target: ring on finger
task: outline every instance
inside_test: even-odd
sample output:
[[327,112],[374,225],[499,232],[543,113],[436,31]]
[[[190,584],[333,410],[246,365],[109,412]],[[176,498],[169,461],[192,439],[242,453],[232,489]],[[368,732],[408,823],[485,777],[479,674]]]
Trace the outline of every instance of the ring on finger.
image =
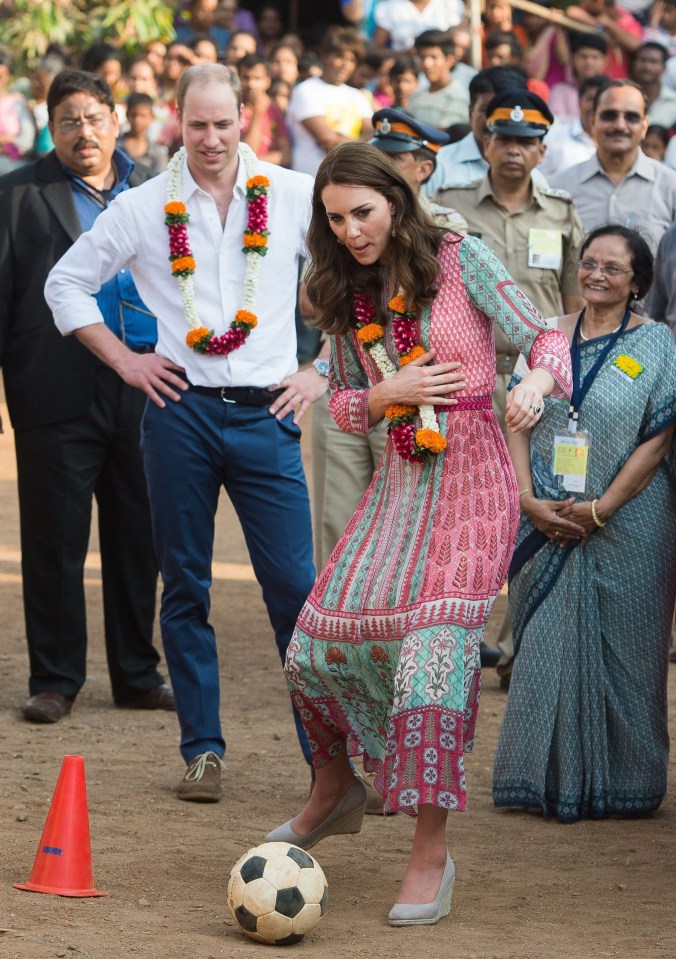
[[529,410],[533,411],[534,415],[539,415],[542,411],[542,407],[540,404],[530,405]]

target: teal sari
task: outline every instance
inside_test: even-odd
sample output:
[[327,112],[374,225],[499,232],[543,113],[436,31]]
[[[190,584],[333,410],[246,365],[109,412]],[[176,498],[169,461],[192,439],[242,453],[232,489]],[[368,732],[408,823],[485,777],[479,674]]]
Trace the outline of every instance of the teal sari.
[[[676,595],[676,474],[673,448],[645,489],[619,509],[603,529],[595,530],[584,549],[575,542],[564,550],[541,535],[523,515],[510,577],[510,601],[517,655],[494,767],[493,796],[497,807],[534,807],[567,823],[590,817],[641,815],[657,810],[666,792],[669,742],[667,728],[667,677],[671,623]],[[668,327],[650,322],[622,333],[607,357],[580,409],[580,426],[592,433],[586,491],[575,498],[588,501],[599,498],[637,447],[676,420],[676,351]],[[549,399],[542,419],[531,435],[532,484],[537,498],[565,500],[569,495],[551,469],[554,435],[567,431],[568,403]],[[582,377],[591,369],[609,339],[602,337],[582,344],[580,354]]]

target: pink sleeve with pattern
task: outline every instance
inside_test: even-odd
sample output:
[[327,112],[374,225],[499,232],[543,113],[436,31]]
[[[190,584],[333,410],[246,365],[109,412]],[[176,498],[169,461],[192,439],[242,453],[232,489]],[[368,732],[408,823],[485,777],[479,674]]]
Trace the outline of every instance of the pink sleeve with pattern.
[[568,342],[564,334],[558,329],[542,331],[536,338],[532,345],[527,361],[530,369],[542,369],[549,373],[555,379],[555,386],[551,394],[551,398],[562,399],[570,398],[572,391],[572,374],[570,352]]
[[370,433],[374,427],[369,426],[368,398],[370,385],[364,369],[361,365],[352,335],[347,333],[331,338],[331,356],[329,378],[329,388],[331,392],[329,403],[329,412],[340,429],[344,432]]

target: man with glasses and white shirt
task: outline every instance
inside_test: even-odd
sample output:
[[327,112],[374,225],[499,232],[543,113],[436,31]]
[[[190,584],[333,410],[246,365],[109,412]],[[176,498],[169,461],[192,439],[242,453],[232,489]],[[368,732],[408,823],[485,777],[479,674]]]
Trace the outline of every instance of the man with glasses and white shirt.
[[[22,707],[25,720],[53,724],[68,714],[85,680],[87,636],[83,577],[90,530],[92,495],[97,498],[103,586],[106,651],[113,697],[118,705],[155,709],[175,709],[173,694],[157,670],[159,655],[152,643],[157,575],[146,486],[139,446],[143,396],[120,380],[76,341],[60,337],[42,291],[50,269],[116,196],[148,179],[116,146],[118,127],[112,92],[101,77],[70,69],[55,76],[48,95],[49,128],[56,148],[46,156],[0,179],[0,356],[17,457],[25,618],[30,664],[30,697]],[[115,273],[97,296],[99,307],[110,332],[135,353],[152,352],[156,339],[156,320],[140,299],[129,271]]]
[[654,251],[663,235],[676,218],[676,172],[646,156],[640,148],[649,124],[644,96],[637,84],[628,80],[611,80],[597,91],[593,110],[592,133],[598,148],[589,160],[575,165],[551,178],[551,186],[567,190],[571,195],[586,232],[607,223],[617,223],[640,230]]

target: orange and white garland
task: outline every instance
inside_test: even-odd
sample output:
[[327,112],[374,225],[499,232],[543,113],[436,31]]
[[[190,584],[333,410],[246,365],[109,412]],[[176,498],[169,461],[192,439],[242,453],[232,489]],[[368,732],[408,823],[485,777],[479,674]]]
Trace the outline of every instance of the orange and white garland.
[[248,145],[240,143],[237,151],[246,171],[247,224],[243,237],[242,252],[248,255],[245,279],[243,302],[228,330],[217,337],[213,330],[202,326],[196,304],[193,277],[197,266],[189,244],[188,225],[190,217],[183,201],[183,169],[186,153],[183,147],[172,157],[168,169],[167,203],[164,208],[169,237],[169,244],[172,273],[177,279],[189,331],[186,336],[186,343],[195,352],[206,355],[227,355],[242,346],[257,323],[257,317],[253,310],[258,290],[258,282],[261,258],[266,255],[269,234],[267,201],[269,184],[269,178],[259,175],[258,158]]
[[[411,461],[429,460],[444,450],[447,444],[440,432],[437,417],[433,406],[428,404],[417,406],[406,404],[392,404],[385,410],[385,417],[390,420],[389,432],[396,450],[403,459]],[[353,311],[357,325],[357,337],[372,357],[384,379],[394,376],[398,371],[386,351],[382,341],[385,334],[384,326],[375,320],[375,310],[371,297],[362,293],[354,293]],[[402,367],[425,353],[424,348],[415,342],[415,326],[417,319],[417,310],[414,303],[407,305],[405,294],[401,291],[387,303],[391,313],[393,337]],[[420,417],[421,427],[416,429],[413,422],[417,413]]]

